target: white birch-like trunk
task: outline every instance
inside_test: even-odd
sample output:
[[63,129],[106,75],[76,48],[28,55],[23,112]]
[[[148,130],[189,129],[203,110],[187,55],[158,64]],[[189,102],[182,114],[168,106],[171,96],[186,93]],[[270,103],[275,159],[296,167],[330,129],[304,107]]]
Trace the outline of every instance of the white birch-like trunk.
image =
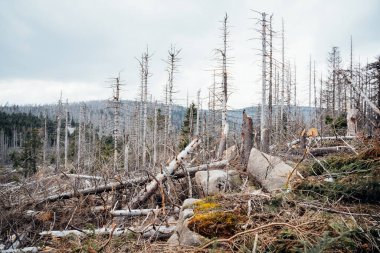
[[155,101],[154,110],[154,123],[153,144],[153,167],[154,169],[157,163],[157,153],[158,135],[158,124],[157,120],[158,114],[157,101]]
[[147,115],[147,93],[148,73],[149,75],[148,68],[148,53],[146,53],[144,57],[144,75],[143,86],[144,84],[143,91],[143,106],[144,104],[143,113],[143,127],[142,154],[142,164],[144,170],[146,166],[146,161],[147,141]]
[[64,162],[65,170],[67,170],[68,166],[68,119],[69,121],[68,114],[68,110],[67,108],[68,104],[66,104],[65,115],[65,135],[64,152]]
[[196,126],[196,136],[199,136],[200,132],[200,94],[201,90],[198,90],[197,95],[197,111]]

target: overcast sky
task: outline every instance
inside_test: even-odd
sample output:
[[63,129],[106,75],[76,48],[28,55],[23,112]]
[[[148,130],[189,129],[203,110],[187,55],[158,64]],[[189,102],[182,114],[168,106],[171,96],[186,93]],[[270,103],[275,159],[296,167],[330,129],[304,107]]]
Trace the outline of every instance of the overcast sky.
[[[138,93],[139,75],[137,58],[148,46],[152,56],[150,66],[151,74],[148,90],[154,99],[163,100],[163,92],[167,77],[165,59],[171,44],[181,49],[179,70],[175,82],[175,103],[186,104],[186,94],[189,93],[190,100],[194,99],[199,88],[206,107],[208,88],[212,83],[211,71],[215,65],[214,49],[221,46],[220,32],[221,22],[226,11],[229,15],[230,33],[230,56],[234,58],[230,68],[232,76],[232,92],[228,103],[231,108],[239,108],[259,103],[261,94],[260,47],[259,34],[254,29],[259,27],[255,18],[259,17],[252,9],[274,15],[274,30],[281,32],[281,17],[285,20],[286,46],[286,57],[292,64],[296,63],[299,103],[307,104],[308,61],[310,53],[316,62],[318,75],[325,73],[328,53],[332,46],[339,46],[345,67],[349,61],[350,36],[353,36],[355,62],[373,61],[375,56],[380,55],[380,0],[268,0],[264,1],[252,0],[156,0],[119,0],[0,0],[0,104],[34,104],[55,103],[63,91],[63,98],[72,102],[109,98],[112,94],[107,80],[120,74],[125,84],[121,95],[123,99],[135,99]],[[280,49],[279,36],[275,41],[276,55]]]

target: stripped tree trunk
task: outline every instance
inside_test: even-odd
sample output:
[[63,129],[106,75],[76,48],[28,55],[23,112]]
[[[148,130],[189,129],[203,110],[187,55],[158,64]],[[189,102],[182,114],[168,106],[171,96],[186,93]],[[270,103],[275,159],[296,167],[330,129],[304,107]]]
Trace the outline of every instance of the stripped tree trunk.
[[67,109],[68,104],[66,102],[65,115],[65,132],[64,155],[64,162],[65,170],[67,170],[68,166],[68,119],[69,121],[68,112],[68,107]]
[[157,143],[158,139],[157,138],[158,126],[157,122],[158,112],[157,105],[157,101],[155,101],[154,110],[154,123],[153,144],[153,168],[155,168],[157,161]]
[[265,132],[267,128],[266,101],[266,59],[267,55],[266,48],[266,28],[267,30],[266,23],[266,13],[262,13],[262,90],[261,107],[260,134],[261,142],[260,140],[261,145],[260,146],[262,151],[267,153],[269,148],[269,142],[268,144],[264,135],[264,130]]
[[228,93],[227,70],[227,37],[228,33],[227,26],[228,17],[226,13],[223,24],[223,49],[218,51],[221,53],[222,57],[222,88],[223,92],[222,97],[222,129],[220,141],[217,156],[219,158],[221,157],[223,153],[226,148],[228,131],[229,131],[229,128],[227,120],[227,105]]
[[158,188],[159,184],[161,184],[165,182],[167,178],[166,176],[172,175],[180,166],[186,158],[190,157],[189,156],[201,142],[199,138],[196,138],[173,160],[171,162],[162,173],[157,174],[154,179],[131,200],[128,206],[133,209],[137,208],[148,199],[153,195]]
[[61,109],[62,103],[61,101],[62,97],[61,97],[58,103],[57,121],[57,128],[56,145],[56,167],[55,172],[58,172],[60,167],[60,143],[61,125]]
[[242,163],[245,167],[248,163],[249,157],[251,150],[253,146],[253,124],[252,119],[249,115],[248,117],[244,109],[243,114],[243,119],[241,135],[242,139],[241,164]]

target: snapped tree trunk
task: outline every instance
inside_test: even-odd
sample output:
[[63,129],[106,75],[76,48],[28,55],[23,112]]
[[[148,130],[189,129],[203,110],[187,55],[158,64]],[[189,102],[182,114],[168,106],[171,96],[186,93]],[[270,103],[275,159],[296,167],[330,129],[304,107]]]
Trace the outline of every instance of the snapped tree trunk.
[[130,202],[128,206],[133,209],[137,208],[148,199],[153,195],[158,188],[159,184],[161,184],[165,182],[167,178],[166,175],[171,175],[178,169],[185,159],[189,157],[189,156],[201,142],[199,138],[195,138],[175,159],[171,161],[169,165],[163,172],[156,175],[154,179],[135,196]]
[[249,115],[248,117],[244,109],[243,114],[243,119],[241,135],[242,139],[242,146],[241,159],[241,163],[245,166],[247,165],[250,153],[253,146],[253,124],[252,119]]

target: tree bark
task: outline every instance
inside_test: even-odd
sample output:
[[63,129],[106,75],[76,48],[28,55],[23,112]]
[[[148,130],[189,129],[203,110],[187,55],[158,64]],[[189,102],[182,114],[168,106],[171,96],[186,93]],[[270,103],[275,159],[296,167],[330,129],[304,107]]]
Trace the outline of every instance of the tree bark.
[[159,183],[161,184],[166,181],[168,175],[172,175],[180,166],[183,162],[195,149],[201,142],[199,138],[195,138],[175,159],[171,161],[171,162],[164,172],[156,175],[154,179],[131,200],[128,206],[133,209],[137,208],[149,198],[153,195],[158,188]]
[[250,152],[253,146],[253,124],[252,119],[249,115],[248,117],[244,109],[243,114],[243,119],[241,135],[242,139],[242,147],[241,158],[241,162],[245,167],[248,163]]

